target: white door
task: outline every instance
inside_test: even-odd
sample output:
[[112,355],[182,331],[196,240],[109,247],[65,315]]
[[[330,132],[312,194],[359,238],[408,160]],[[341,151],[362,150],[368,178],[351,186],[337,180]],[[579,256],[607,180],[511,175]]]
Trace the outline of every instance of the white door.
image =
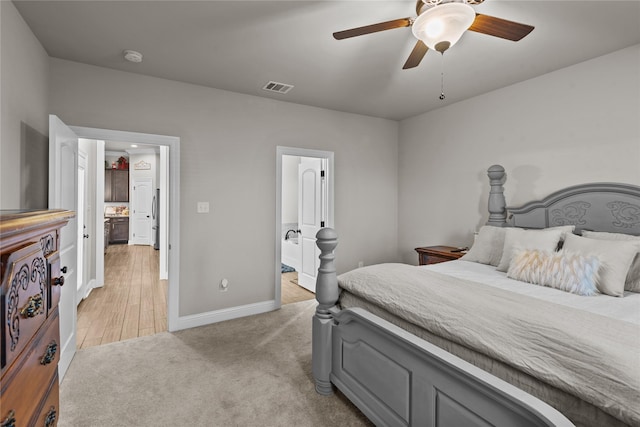
[[77,287],[76,306],[82,301],[88,292],[89,272],[90,267],[89,262],[89,243],[87,239],[89,238],[88,229],[87,225],[91,219],[87,214],[89,201],[87,181],[88,177],[87,168],[87,154],[79,150],[78,153],[78,197],[76,217],[78,226],[77,247]]
[[[78,189],[78,136],[56,116],[50,114],[49,130],[49,209],[69,209],[77,213]],[[59,304],[61,353],[58,368],[61,381],[75,353],[76,345],[76,334],[77,312],[76,300],[77,290],[77,218],[73,218],[61,229],[59,250],[60,254],[60,265],[63,270],[66,266],[65,281],[68,285],[62,287]]]
[[153,195],[151,178],[138,178],[133,181],[133,193],[130,214],[130,225],[132,228],[132,238],[133,244],[144,245],[152,245],[151,233],[152,229],[152,205]]
[[322,199],[321,172],[322,160],[318,158],[307,158],[303,157],[299,166],[298,213],[299,228],[301,232],[298,238],[300,254],[300,270],[298,274],[298,283],[303,287],[315,293],[317,271],[319,266],[319,250],[316,245],[316,235],[322,226]]

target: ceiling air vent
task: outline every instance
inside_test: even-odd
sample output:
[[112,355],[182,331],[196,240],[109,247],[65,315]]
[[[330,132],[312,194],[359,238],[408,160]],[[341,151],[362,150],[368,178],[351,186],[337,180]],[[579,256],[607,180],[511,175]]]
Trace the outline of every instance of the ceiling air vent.
[[294,86],[292,85],[277,82],[271,81],[270,80],[262,89],[264,90],[277,93],[284,94],[291,90]]

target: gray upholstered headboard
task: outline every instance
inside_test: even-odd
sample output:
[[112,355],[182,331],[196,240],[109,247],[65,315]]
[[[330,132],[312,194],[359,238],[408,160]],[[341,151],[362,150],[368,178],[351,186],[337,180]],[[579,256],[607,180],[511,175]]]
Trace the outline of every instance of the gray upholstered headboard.
[[514,226],[528,228],[543,228],[564,225],[576,225],[576,235],[582,230],[602,231],[635,235],[640,235],[640,186],[618,183],[592,183],[573,186],[557,191],[538,201],[533,201],[518,207],[506,207],[502,185],[505,175],[503,166],[495,165],[488,169],[491,187],[489,198],[489,208],[490,216],[487,225],[506,226]]

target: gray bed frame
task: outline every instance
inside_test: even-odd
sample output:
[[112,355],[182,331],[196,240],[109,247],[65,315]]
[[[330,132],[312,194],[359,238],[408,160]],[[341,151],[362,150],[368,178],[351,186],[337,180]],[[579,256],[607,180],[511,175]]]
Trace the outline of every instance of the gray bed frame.
[[[316,288],[317,309],[313,319],[312,366],[317,392],[323,395],[331,394],[335,386],[378,426],[407,426],[412,425],[445,427],[470,426],[574,426],[564,415],[539,399],[363,309],[355,308],[341,310],[338,306],[339,291],[334,261],[334,251],[338,242],[334,229],[324,228],[317,233],[317,244],[321,252]],[[504,195],[505,169],[495,164],[487,170],[491,187],[488,203],[489,216],[488,225],[506,227],[513,226],[535,228],[572,224],[576,225],[576,233],[583,229],[640,235],[640,187],[626,184],[598,183],[574,186],[558,191],[539,201],[529,203],[517,208],[507,208]]]

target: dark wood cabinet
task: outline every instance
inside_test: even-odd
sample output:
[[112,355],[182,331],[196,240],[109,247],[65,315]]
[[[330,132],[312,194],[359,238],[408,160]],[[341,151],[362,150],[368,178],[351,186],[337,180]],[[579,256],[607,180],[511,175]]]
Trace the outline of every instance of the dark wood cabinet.
[[458,259],[465,254],[462,252],[451,252],[456,249],[456,247],[446,246],[431,246],[427,247],[420,247],[415,249],[419,257],[419,265],[423,265],[439,263]]
[[129,202],[129,170],[106,169],[105,172],[105,185],[104,196],[105,202]]
[[72,211],[28,211],[16,212],[0,211],[0,275],[2,279],[0,286],[1,347],[0,352],[0,424],[10,426],[56,426],[59,412],[58,365],[62,345],[59,334],[59,310],[60,288],[64,283],[59,255],[60,241],[60,229],[75,215]]
[[104,201],[107,202],[111,202],[112,200],[112,194],[113,178],[112,180],[113,175],[113,171],[111,170],[105,170],[104,189]]
[[109,219],[110,224],[109,239],[109,243],[124,243],[128,242],[129,236],[129,217],[113,217]]
[[105,219],[104,224],[104,252],[106,253],[110,239],[110,221],[109,219]]

